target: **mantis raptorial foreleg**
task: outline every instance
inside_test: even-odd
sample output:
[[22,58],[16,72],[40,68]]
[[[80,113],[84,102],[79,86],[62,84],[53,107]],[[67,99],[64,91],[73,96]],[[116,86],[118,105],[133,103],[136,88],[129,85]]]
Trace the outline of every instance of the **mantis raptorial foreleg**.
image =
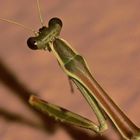
[[99,128],[99,132],[104,132],[108,127],[106,121],[105,115],[102,109],[97,102],[93,97],[94,96],[90,96],[90,92],[89,94],[88,91],[82,86],[81,85],[78,81],[74,80],[74,81],[76,84],[78,88],[81,92],[82,94],[85,98],[96,115],[97,118],[99,123],[98,130]]
[[[103,124],[103,121],[101,121],[99,126],[97,125],[93,122],[88,119],[81,116],[68,110],[61,107],[47,102],[35,96],[31,96],[29,101],[31,105],[39,110],[40,110],[44,113],[49,115],[49,116],[54,118],[54,119],[63,123],[66,123],[76,126],[88,129],[100,134],[104,131],[106,127],[103,126],[107,126]],[[102,117],[103,118],[102,114],[100,119],[100,115],[99,117],[99,121],[100,121]]]

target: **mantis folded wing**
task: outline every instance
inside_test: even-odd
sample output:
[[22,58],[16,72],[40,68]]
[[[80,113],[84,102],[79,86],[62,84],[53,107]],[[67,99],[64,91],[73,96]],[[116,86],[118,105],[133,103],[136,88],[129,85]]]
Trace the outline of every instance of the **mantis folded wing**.
[[88,103],[95,113],[97,117],[99,122],[99,126],[94,123],[91,121],[79,115],[60,107],[46,102],[38,98],[39,97],[31,96],[31,97],[29,101],[31,105],[49,115],[53,117],[57,120],[85,128],[92,130],[98,133],[100,133],[106,130],[107,126],[103,111],[105,112],[114,124],[122,136],[124,138],[128,140],[132,139],[133,140],[140,140],[140,129],[136,127],[120,109],[112,100],[97,82],[93,77],[84,58],[77,53],[67,42],[59,37],[60,32],[62,27],[62,22],[60,19],[56,18],[52,18],[49,22],[49,23],[48,27],[43,26],[39,31],[37,35],[28,39],[27,43],[30,48],[35,50],[38,49],[43,49],[52,52],[57,59],[60,65],[60,66],[66,74],[71,80],[78,88]]

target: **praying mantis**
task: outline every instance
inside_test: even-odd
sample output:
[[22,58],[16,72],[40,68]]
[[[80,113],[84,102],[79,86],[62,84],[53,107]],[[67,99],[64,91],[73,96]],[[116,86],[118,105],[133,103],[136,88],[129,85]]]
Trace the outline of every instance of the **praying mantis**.
[[[99,134],[103,133],[108,128],[105,115],[107,115],[116,127],[124,139],[129,140],[140,140],[140,129],[128,118],[114,102],[99,84],[95,79],[91,73],[88,65],[84,58],[77,52],[75,51],[69,43],[60,37],[60,33],[62,28],[62,21],[58,18],[53,18],[48,22],[48,27],[44,26],[43,21],[40,14],[40,18],[42,25],[38,32],[35,32],[35,36],[31,37],[27,40],[27,44],[31,49],[36,50],[47,50],[53,53],[56,58],[58,62],[60,67],[63,69],[64,73],[68,76],[69,80],[75,84],[92,109],[96,115],[99,123],[99,126],[90,120],[86,118],[68,110],[53,104],[47,102],[37,97],[32,95],[29,100],[29,103],[35,108],[47,114],[57,120],[65,123],[81,127],[95,132]],[[40,12],[40,8],[39,9]]]

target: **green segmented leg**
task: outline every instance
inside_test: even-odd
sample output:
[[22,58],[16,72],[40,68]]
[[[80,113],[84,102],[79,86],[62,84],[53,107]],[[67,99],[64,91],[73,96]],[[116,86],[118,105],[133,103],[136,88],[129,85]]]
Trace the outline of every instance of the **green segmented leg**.
[[[106,128],[99,125],[98,127],[95,123],[94,123],[86,118],[79,115],[68,110],[53,104],[51,104],[35,96],[31,96],[29,100],[29,102],[32,106],[46,114],[47,114],[52,117],[56,120],[60,120],[59,121],[67,123],[73,125],[84,128],[94,131],[94,132],[99,133],[103,132],[105,129],[104,130],[99,128]],[[101,125],[103,125],[103,122],[101,122]]]

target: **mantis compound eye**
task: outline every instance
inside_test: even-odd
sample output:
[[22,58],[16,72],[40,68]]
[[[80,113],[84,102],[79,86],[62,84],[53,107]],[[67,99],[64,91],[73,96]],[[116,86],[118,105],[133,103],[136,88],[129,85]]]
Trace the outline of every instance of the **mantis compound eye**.
[[27,44],[30,49],[34,50],[38,49],[37,44],[35,38],[36,37],[31,37],[27,40]]
[[59,24],[61,28],[62,26],[63,25],[61,20],[59,18],[55,17],[51,19],[50,19],[48,24],[49,26],[49,27],[54,25]]

